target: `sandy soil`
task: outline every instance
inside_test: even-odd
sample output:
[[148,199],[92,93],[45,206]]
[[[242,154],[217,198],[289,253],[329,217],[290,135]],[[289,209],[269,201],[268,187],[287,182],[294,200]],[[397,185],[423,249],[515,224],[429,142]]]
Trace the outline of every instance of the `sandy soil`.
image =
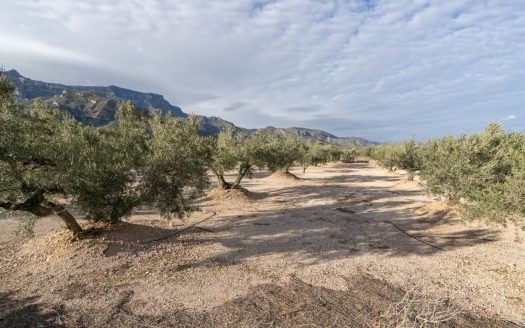
[[264,171],[242,184],[250,194],[223,195],[215,191],[200,201],[202,211],[194,213],[187,220],[169,222],[161,218],[155,210],[141,209],[123,223],[109,228],[100,228],[99,235],[72,243],[57,218],[45,218],[38,223],[34,239],[22,239],[14,235],[18,219],[0,217],[0,327],[290,327],[407,326],[432,304],[438,304],[432,312],[453,314],[453,319],[440,325],[454,327],[525,327],[525,243],[515,243],[516,229],[463,223],[453,209],[423,194],[418,183],[371,164],[337,164],[292,171],[299,179],[276,178]]

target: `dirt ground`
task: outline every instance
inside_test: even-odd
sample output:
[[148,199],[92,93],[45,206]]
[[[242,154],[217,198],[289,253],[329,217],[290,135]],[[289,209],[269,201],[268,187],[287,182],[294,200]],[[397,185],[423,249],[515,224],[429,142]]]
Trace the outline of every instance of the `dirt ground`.
[[461,221],[454,209],[425,195],[417,182],[409,181],[401,175],[367,163],[338,164],[292,171],[299,179],[271,176],[266,172],[257,173],[254,178],[242,184],[250,193],[224,194],[214,191],[200,201],[201,210],[183,221],[165,221],[153,209],[140,209],[122,224],[100,229],[97,236],[73,242],[57,218],[42,219],[37,223],[35,237],[29,239],[14,236],[20,219],[0,216],[0,327],[417,327],[525,327],[525,242],[514,241],[520,236],[514,228],[491,227]]

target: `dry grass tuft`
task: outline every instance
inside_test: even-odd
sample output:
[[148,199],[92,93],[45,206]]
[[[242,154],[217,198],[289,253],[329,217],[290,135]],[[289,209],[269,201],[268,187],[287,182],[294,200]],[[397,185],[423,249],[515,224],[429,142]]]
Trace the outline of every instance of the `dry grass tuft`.
[[457,212],[455,208],[444,202],[434,202],[422,206],[416,209],[416,214],[434,217],[445,218],[451,218],[457,215]]
[[396,182],[394,186],[411,185],[416,185],[419,183],[413,179],[409,179],[408,177],[402,177]]
[[390,306],[387,312],[380,316],[379,327],[400,327],[409,328],[439,327],[444,325],[455,318],[462,313],[461,308],[457,305],[450,302],[450,300],[441,298],[437,299],[421,296],[409,290],[400,301]]

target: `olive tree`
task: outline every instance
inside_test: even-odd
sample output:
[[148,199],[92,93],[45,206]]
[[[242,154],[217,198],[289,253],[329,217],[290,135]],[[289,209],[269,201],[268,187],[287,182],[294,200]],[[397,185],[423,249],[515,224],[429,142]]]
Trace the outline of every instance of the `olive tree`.
[[82,229],[73,217],[55,198],[66,193],[60,182],[62,173],[57,162],[57,156],[63,145],[57,137],[60,124],[58,113],[45,110],[38,101],[29,109],[15,103],[14,94],[15,88],[5,76],[0,76],[0,144],[0,207],[8,210],[29,212],[37,216],[45,216],[54,213],[60,216],[64,221],[69,229],[76,233],[80,233]]
[[296,138],[289,136],[282,138],[280,138],[275,134],[263,131],[258,131],[255,136],[256,148],[256,156],[270,171],[275,172],[280,171],[289,174],[289,170],[300,157],[300,151],[301,144]]
[[327,162],[328,158],[327,154],[323,150],[322,145],[318,142],[309,141],[300,147],[300,152],[298,161],[303,169],[303,173],[305,173],[307,168],[311,166],[318,166],[319,164],[323,164]]
[[510,221],[521,225],[525,230],[525,135],[516,133],[510,137],[515,141],[519,141],[521,145],[515,144],[509,147],[506,152],[510,161],[511,167],[510,171],[499,181],[488,184],[482,189],[478,191],[471,201],[466,204],[466,210],[467,218],[476,219],[484,219],[491,222],[495,222],[504,224]]
[[344,148],[340,156],[340,160],[344,162],[353,162],[357,156],[358,154],[357,150],[354,148],[346,148],[345,150]]
[[388,144],[383,144],[374,147],[371,154],[374,159],[378,161],[379,164],[386,168],[390,171],[395,171],[400,161],[399,156],[400,152],[399,151],[400,145]]
[[421,165],[420,160],[418,156],[418,147],[412,137],[408,140],[404,140],[400,146],[398,150],[397,159],[397,166],[407,171],[408,173],[408,179],[412,180],[416,171],[420,170]]
[[421,146],[419,151],[422,162],[421,177],[424,181],[425,189],[431,194],[444,196],[448,201],[455,204],[459,203],[461,198],[466,194],[466,180],[475,173],[475,169],[471,164],[467,155],[468,151],[467,147],[466,136],[454,137],[449,135],[439,140],[429,140]]
[[432,140],[421,146],[420,153],[422,160],[422,169],[421,173],[426,183],[427,190],[434,194],[443,195],[451,202],[457,203],[462,199],[475,199],[479,190],[484,190],[487,186],[502,180],[504,176],[510,169],[509,165],[493,157],[498,154],[504,141],[505,135],[499,128],[492,126],[480,134],[468,136],[462,135],[458,137],[448,136],[439,140]]
[[523,213],[523,187],[524,150],[525,136],[521,133],[514,132],[510,133],[506,132],[497,124],[491,123],[483,132],[469,136],[461,136],[457,137],[449,136],[439,140],[432,140],[422,145],[418,153],[422,163],[421,175],[425,181],[426,189],[432,194],[445,196],[451,203],[461,203],[465,207],[467,216],[474,218],[485,218],[491,221],[503,222],[508,218]]
[[[243,178],[247,176],[251,178],[255,168],[262,165],[260,160],[257,141],[249,138],[245,135],[241,133],[234,133],[233,128],[229,127],[220,132],[216,139],[214,144],[213,159],[210,166],[211,170],[217,178],[219,188],[226,189],[235,189],[240,188],[240,184]],[[224,176],[226,172],[234,169],[238,167],[237,176],[233,182],[227,182]]]
[[81,125],[72,118],[44,108],[37,102],[30,110],[15,104],[13,96],[14,88],[6,78],[0,78],[0,193],[0,206],[8,210],[17,210],[30,212],[40,217],[55,213],[63,219],[69,229],[76,235],[83,233],[81,226],[58,199],[66,199],[91,220],[115,223],[131,213],[132,209],[140,204],[158,207],[164,216],[181,215],[193,209],[192,200],[204,190],[208,183],[206,170],[211,160],[211,151],[209,141],[199,136],[197,123],[194,118],[184,121],[168,116],[149,119],[145,113],[136,109],[131,103],[124,103],[117,112],[117,123],[112,127],[96,128]]
[[191,202],[208,184],[206,169],[211,159],[211,154],[208,141],[198,135],[198,126],[196,120],[191,118],[187,122],[169,116],[163,117],[159,116],[149,119],[130,102],[124,104],[117,110],[117,126],[99,129],[82,126],[72,129],[65,128],[62,138],[67,149],[65,165],[63,169],[64,175],[76,179],[64,179],[63,183],[75,204],[89,219],[115,223],[131,213],[132,209],[140,205],[149,205],[160,209],[162,214],[169,217],[175,214],[182,214],[192,209]]
[[144,161],[149,151],[146,142],[148,138],[145,119],[141,119],[132,104],[126,103],[117,110],[117,126],[97,129],[83,125],[71,119],[65,121],[60,127],[58,137],[62,144],[62,151],[56,154],[56,162],[60,169],[59,182],[76,207],[90,219],[96,221],[107,221],[111,223],[116,223],[124,216],[129,214],[141,201],[139,187],[139,174],[144,168]]
[[510,150],[508,153],[511,164],[511,170],[502,181],[495,185],[491,186],[483,196],[481,203],[485,206],[478,207],[478,216],[482,216],[487,218],[492,221],[503,222],[509,220],[522,225],[525,230],[525,134],[513,133],[509,145]]
[[195,209],[194,200],[202,194],[209,184],[207,171],[212,161],[212,150],[210,140],[198,135],[199,127],[196,117],[192,116],[186,121],[169,116],[162,118],[158,115],[151,123],[151,137],[148,141],[149,151],[145,159],[144,168],[141,173],[143,177],[142,184],[139,189],[143,203],[158,208],[164,216],[171,217],[175,215],[180,216]]
[[357,149],[357,152],[359,156],[360,156],[366,157],[371,159],[374,148],[374,146],[372,145],[364,147],[362,147]]
[[418,155],[418,146],[412,138],[411,139],[405,140],[400,144],[385,144],[374,147],[371,153],[372,157],[378,161],[383,166],[387,168],[391,171],[394,171],[399,168],[407,170],[409,179],[413,179],[415,171],[419,171],[421,164]]
[[325,153],[326,158],[327,156],[327,161],[330,162],[334,162],[339,161],[342,153],[342,150],[334,145],[332,144],[328,145],[323,146],[323,150]]

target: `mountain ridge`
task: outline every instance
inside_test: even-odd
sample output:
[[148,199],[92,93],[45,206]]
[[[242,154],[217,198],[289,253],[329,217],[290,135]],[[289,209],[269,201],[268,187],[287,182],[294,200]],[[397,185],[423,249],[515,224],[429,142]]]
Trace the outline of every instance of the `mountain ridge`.
[[155,108],[165,111],[170,111],[175,117],[186,117],[187,115],[183,113],[181,108],[170,104],[162,95],[153,93],[144,93],[112,85],[106,86],[73,86],[56,83],[50,83],[31,79],[23,76],[17,70],[11,70],[6,72],[17,89],[17,96],[19,100],[31,100],[38,97],[45,98],[55,97],[65,92],[73,92],[78,91],[86,93],[96,93],[109,98],[122,99],[133,101],[137,107],[146,109]]
[[[153,112],[160,111],[164,113],[170,113],[176,117],[186,118],[188,114],[184,113],[180,107],[172,105],[162,95],[153,93],[145,93],[112,85],[108,86],[74,86],[55,83],[50,83],[31,79],[24,76],[14,69],[6,72],[16,89],[17,101],[28,102],[40,97],[45,106],[67,112],[84,124],[99,126],[110,124],[115,120],[115,113],[121,101],[131,101],[139,108]],[[344,147],[359,147],[374,144],[370,140],[356,137],[339,137],[325,131],[300,127],[280,128],[269,126],[261,129],[270,131],[282,136],[292,135],[305,142],[309,140],[318,141],[324,144],[332,144]],[[260,129],[248,129],[240,127],[219,117],[196,115],[202,135],[215,135],[228,126],[233,127],[235,131],[251,134]]]

